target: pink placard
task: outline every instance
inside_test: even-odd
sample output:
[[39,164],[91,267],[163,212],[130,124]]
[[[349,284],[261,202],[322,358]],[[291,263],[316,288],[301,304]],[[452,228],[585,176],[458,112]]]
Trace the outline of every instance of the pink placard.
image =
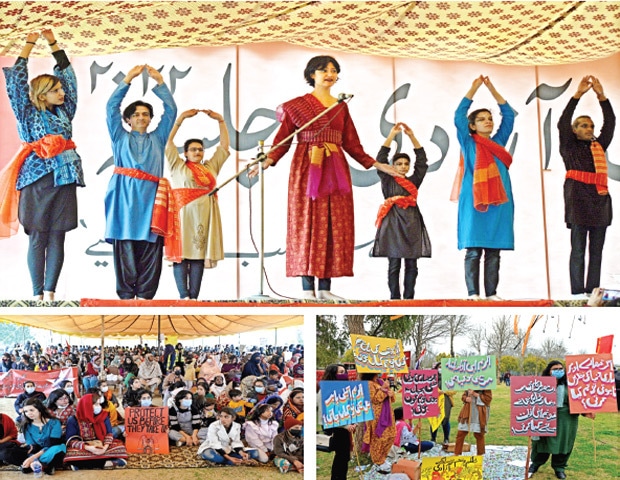
[[556,387],[557,381],[554,377],[542,376],[512,376],[511,381],[511,408],[510,431],[512,436],[557,436],[557,398]]
[[402,394],[403,414],[404,418],[421,418],[434,417],[439,414],[438,399],[438,370],[412,370],[407,374],[403,375],[402,380]]
[[571,413],[590,413],[617,412],[616,392],[612,354],[589,354],[587,355],[574,355],[566,357],[566,367],[567,383],[569,391],[569,407]]

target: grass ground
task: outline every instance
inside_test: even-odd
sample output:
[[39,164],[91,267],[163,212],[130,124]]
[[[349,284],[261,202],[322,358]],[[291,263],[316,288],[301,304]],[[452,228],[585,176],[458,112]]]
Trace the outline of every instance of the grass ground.
[[[616,480],[620,478],[620,413],[606,413],[598,415],[594,422],[584,417],[580,417],[578,433],[566,474],[569,479],[577,479]],[[527,446],[528,441],[527,437],[514,437],[510,435],[509,427],[510,409],[510,389],[502,384],[493,393],[494,397],[492,405],[489,426],[489,432],[486,436],[486,445],[495,445]],[[317,452],[317,480],[329,479],[333,454],[329,453]],[[533,478],[537,480],[551,480],[556,478],[548,462],[539,471]],[[460,398],[456,398],[451,419],[451,442],[456,435],[456,418],[461,406]],[[423,440],[431,440],[427,421],[423,421]],[[349,470],[349,478],[356,478],[352,466]],[[400,406],[400,394],[397,394],[397,401],[393,406]],[[441,431],[438,436],[438,440],[444,440]]]

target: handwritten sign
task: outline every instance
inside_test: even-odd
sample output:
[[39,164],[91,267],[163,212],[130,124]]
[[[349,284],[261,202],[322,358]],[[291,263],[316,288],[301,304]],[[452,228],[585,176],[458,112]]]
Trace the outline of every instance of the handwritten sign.
[[374,414],[371,403],[368,382],[332,381],[320,381],[320,386],[322,406],[322,414],[321,423],[324,428],[331,428],[369,421],[374,419]]
[[497,377],[495,356],[491,355],[485,356],[476,356],[453,358],[444,358],[441,360],[442,384],[442,390],[466,390],[470,389],[474,390],[495,389],[497,385],[496,378]]
[[126,433],[126,448],[129,453],[150,454],[169,454],[168,431],[169,418],[168,415],[168,408],[162,407],[129,407],[125,409],[126,414],[125,421]]
[[616,392],[612,354],[591,354],[589,355],[574,355],[566,357],[566,366],[567,384],[569,392],[569,407],[571,413],[588,413],[617,412]]
[[406,360],[400,339],[396,339],[366,336],[352,334],[351,339],[356,367],[357,371],[361,373],[367,372],[390,373],[408,373]]
[[468,480],[483,480],[483,456],[461,456],[439,457],[422,457],[421,480],[451,480],[455,479]]
[[512,376],[511,381],[511,436],[557,436],[557,406],[556,379],[552,377],[538,376]]
[[438,398],[439,394],[438,381],[438,370],[413,370],[402,377],[402,396],[403,414],[404,418],[419,418],[436,417],[439,413]]

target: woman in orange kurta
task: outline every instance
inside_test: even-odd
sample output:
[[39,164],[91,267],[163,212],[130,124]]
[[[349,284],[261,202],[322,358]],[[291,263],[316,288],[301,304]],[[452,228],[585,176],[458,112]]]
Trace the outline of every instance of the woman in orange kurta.
[[363,442],[369,445],[371,459],[379,472],[387,472],[391,471],[391,466],[386,460],[391,447],[394,443],[396,432],[394,413],[390,404],[395,401],[395,393],[389,388],[389,383],[382,380],[377,373],[361,373],[360,380],[369,382],[370,398],[374,415],[374,420],[365,423],[366,429],[364,433]]
[[[331,277],[353,276],[354,224],[352,182],[344,151],[367,169],[373,167],[392,175],[400,176],[393,167],[380,163],[364,152],[346,103],[342,102],[296,136],[296,147],[291,166],[288,189],[289,193],[286,259],[286,276],[302,276],[303,298],[341,300],[343,299],[331,293]],[[330,94],[331,87],[337,82],[340,69],[338,62],[331,56],[320,56],[311,58],[304,71],[305,80],[314,88],[312,92],[284,103],[278,109],[278,119],[282,123],[273,143],[276,145],[300,127],[340,100]],[[264,169],[274,164],[291,148],[291,140],[269,154],[263,165]],[[315,295],[314,277],[319,277],[318,291]]]

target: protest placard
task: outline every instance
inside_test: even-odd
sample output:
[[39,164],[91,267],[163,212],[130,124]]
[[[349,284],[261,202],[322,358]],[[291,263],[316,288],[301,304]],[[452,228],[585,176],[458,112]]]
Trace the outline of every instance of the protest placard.
[[351,334],[351,340],[353,349],[353,353],[357,371],[361,373],[366,372],[391,373],[407,373],[408,371],[406,360],[401,340],[397,339],[367,336]]
[[591,354],[587,355],[571,355],[566,357],[566,366],[567,384],[569,392],[569,408],[571,413],[590,413],[613,412],[617,411],[616,391],[612,355],[608,354]]
[[358,381],[322,381],[319,383],[321,395],[322,417],[320,421],[324,428],[333,428],[373,420],[374,416],[371,403],[368,382]]
[[451,480],[455,479],[466,480],[483,480],[483,456],[478,456],[460,456],[438,457],[422,457],[421,480]]
[[125,409],[125,420],[126,448],[128,453],[153,454],[169,454],[168,427],[169,421],[168,412],[168,408],[162,407],[129,407]]
[[435,417],[439,415],[438,398],[439,394],[438,381],[438,370],[413,370],[402,377],[402,397],[403,415],[405,419],[414,418],[420,418]]
[[454,358],[443,358],[441,361],[442,390],[476,390],[495,389],[497,385],[496,378],[496,362],[494,354],[484,356],[474,356]]
[[554,377],[540,376],[512,376],[511,381],[511,421],[510,428],[512,436],[556,436],[557,428],[557,399],[556,386],[557,382]]

